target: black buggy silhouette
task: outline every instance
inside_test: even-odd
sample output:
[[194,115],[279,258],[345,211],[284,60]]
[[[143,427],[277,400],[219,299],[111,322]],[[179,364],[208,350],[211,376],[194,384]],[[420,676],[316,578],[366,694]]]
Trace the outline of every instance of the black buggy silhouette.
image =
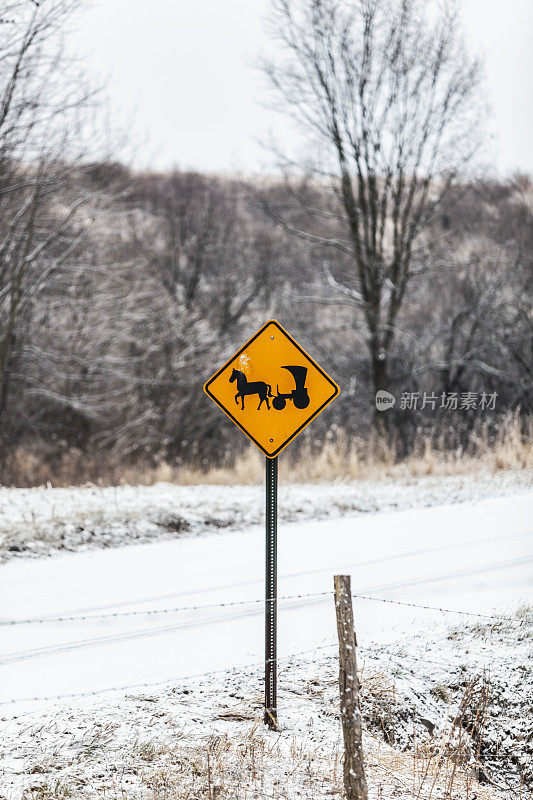
[[287,400],[291,400],[296,408],[300,409],[304,409],[308,406],[310,401],[308,393],[305,387],[305,382],[308,368],[300,366],[283,366],[282,368],[288,370],[293,376],[295,383],[295,388],[289,393],[283,394],[279,392],[279,387],[277,387],[277,396],[272,399],[272,405],[277,410],[284,410]]

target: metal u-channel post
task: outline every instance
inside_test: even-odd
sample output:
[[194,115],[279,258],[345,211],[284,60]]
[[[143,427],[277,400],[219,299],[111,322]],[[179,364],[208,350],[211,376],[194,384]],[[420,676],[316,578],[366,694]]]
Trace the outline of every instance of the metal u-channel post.
[[277,495],[278,473],[278,460],[276,456],[272,459],[266,458],[266,575],[265,608],[265,711],[264,720],[267,725],[275,728],[277,724],[277,559]]

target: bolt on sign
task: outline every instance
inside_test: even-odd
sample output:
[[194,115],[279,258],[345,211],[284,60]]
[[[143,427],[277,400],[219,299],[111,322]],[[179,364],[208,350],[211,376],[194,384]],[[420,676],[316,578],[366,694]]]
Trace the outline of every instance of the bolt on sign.
[[204,391],[262,451],[270,459],[274,458],[339,394],[339,387],[276,320],[270,320],[205,384]]

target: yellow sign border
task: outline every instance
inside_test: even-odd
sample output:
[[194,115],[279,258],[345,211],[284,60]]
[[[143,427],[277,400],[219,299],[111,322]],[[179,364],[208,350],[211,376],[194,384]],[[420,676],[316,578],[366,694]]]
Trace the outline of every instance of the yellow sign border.
[[[276,319],[270,319],[234,354],[227,361],[203,386],[204,391],[219,407],[269,459],[273,459],[328,405],[340,394],[340,388],[336,383],[296,341]],[[308,420],[304,423],[286,439],[284,443],[278,447],[274,453],[268,453],[246,430],[243,426],[218,400],[209,390],[209,385],[237,358],[243,353],[246,349],[268,326],[274,324],[290,341],[313,365],[332,386],[334,391],[331,397],[327,400],[310,416]]]

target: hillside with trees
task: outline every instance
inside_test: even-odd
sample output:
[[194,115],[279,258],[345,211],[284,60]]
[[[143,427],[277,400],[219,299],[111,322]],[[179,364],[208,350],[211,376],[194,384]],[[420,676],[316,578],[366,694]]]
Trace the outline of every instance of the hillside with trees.
[[[275,316],[320,361],[342,387],[341,397],[290,452],[319,452],[325,442],[361,447],[372,441],[393,460],[410,454],[425,442],[444,452],[474,452],[479,441],[491,444],[512,416],[515,434],[527,441],[532,403],[533,188],[527,174],[499,180],[469,168],[482,128],[479,64],[464,53],[456,16],[444,16],[428,28],[416,15],[417,3],[398,4],[397,15],[384,19],[384,4],[360,3],[361,20],[339,10],[337,3],[273,3],[272,27],[285,49],[286,59],[262,65],[273,89],[300,120],[304,139],[318,141],[323,160],[295,163],[281,156],[277,174],[253,178],[184,172],[139,172],[124,163],[95,122],[100,97],[65,54],[60,37],[77,4],[58,0],[38,6],[21,1],[9,3],[0,30],[0,463],[2,483],[22,485],[38,482],[118,479],[125,464],[146,469],[165,463],[173,470],[232,464],[247,444],[201,392],[203,381],[265,320]],[[377,390],[394,394],[396,405],[382,414],[374,407]]]

